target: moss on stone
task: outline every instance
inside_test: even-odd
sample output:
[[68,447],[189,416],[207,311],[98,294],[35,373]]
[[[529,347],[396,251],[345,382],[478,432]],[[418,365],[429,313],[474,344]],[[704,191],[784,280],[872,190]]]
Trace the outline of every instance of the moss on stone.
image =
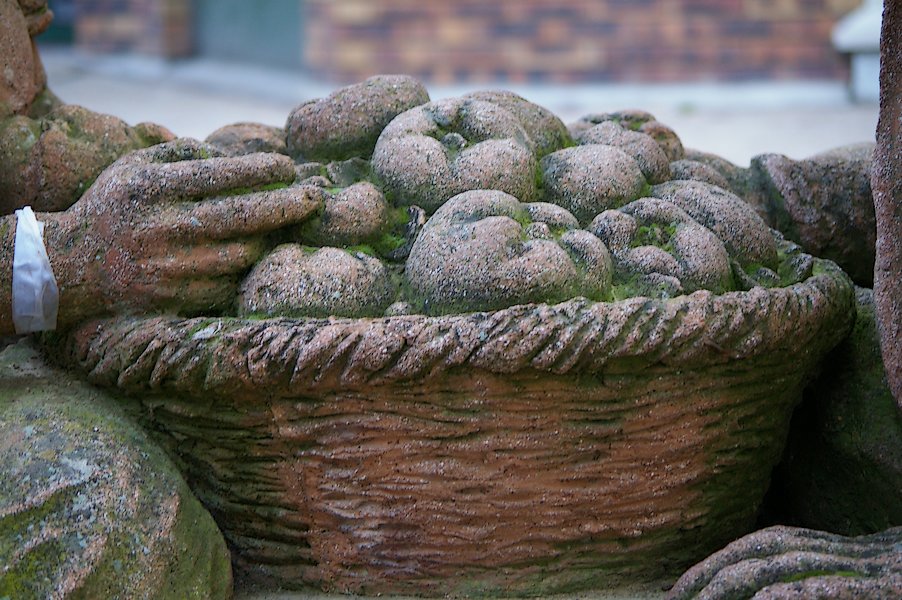
[[230,189],[223,194],[225,196],[238,196],[261,192],[278,190],[287,188],[291,185],[286,182],[277,182],[253,187],[239,187]]
[[[60,579],[76,570],[78,586],[67,595],[72,598],[108,598],[140,595],[149,598],[226,598],[231,596],[231,572],[228,552],[216,525],[192,494],[166,455],[129,419],[121,403],[46,366],[27,341],[6,348],[0,355],[0,429],[5,440],[13,440],[14,447],[0,447],[0,455],[10,451],[0,463],[0,480],[11,483],[0,487],[0,505],[13,510],[0,520],[0,561],[9,567],[0,576],[0,597],[43,597],[56,589]],[[88,558],[90,548],[102,548],[102,555]],[[39,542],[20,554],[28,539]],[[34,503],[26,508],[14,508],[24,501]]]
[[786,583],[796,582],[811,578],[828,577],[860,577],[863,575],[854,571],[842,570],[835,570],[815,569],[813,570],[790,574],[780,579],[781,582]]

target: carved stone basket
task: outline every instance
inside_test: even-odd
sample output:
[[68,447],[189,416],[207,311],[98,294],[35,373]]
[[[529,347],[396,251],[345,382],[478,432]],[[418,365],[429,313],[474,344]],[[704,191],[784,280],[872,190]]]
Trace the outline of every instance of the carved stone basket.
[[554,305],[520,305],[489,313],[356,319],[121,318],[84,324],[57,345],[63,361],[83,369],[90,381],[139,399],[149,424],[181,459],[187,478],[226,534],[241,580],[286,587],[314,586],[343,592],[376,593],[533,595],[610,587],[624,581],[648,581],[680,571],[749,530],[783,446],[791,412],[822,356],[846,334],[855,315],[852,282],[832,263],[815,259],[813,276],[790,287],[715,294],[702,291],[668,300],[634,298],[610,304],[576,299]]

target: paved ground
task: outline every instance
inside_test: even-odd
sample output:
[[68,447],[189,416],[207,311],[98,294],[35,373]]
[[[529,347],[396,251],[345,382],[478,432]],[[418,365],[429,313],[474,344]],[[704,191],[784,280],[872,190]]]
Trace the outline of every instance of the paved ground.
[[[745,166],[756,153],[779,152],[797,159],[845,144],[873,140],[879,107],[874,103],[853,104],[843,85],[835,82],[785,82],[762,84],[626,85],[586,85],[562,87],[512,85],[429,88],[433,99],[456,95],[473,88],[505,87],[551,109],[567,123],[586,113],[631,108],[647,109],[676,130],[686,146],[715,153]],[[202,139],[221,126],[243,120],[282,126],[291,108],[304,100],[325,96],[337,86],[295,72],[207,60],[164,61],[138,56],[95,56],[79,54],[68,48],[44,47],[42,53],[52,89],[65,101],[119,116],[128,122],[153,121],[165,125],[179,135]]]

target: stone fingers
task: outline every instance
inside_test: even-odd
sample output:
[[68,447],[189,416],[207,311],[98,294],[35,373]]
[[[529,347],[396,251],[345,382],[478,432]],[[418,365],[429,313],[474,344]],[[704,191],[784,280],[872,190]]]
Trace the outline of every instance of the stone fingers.
[[223,156],[220,152],[210,145],[191,138],[179,138],[169,142],[156,145],[130,153],[122,157],[117,161],[117,165],[132,165],[162,163],[167,163]]
[[215,277],[237,273],[247,270],[258,260],[265,247],[260,239],[248,239],[231,242],[213,242],[197,246],[188,245],[176,248],[162,256],[153,256],[143,262],[142,269],[149,276],[167,281],[174,279],[197,279]]
[[225,195],[246,193],[267,186],[281,186],[291,183],[295,177],[294,165],[288,157],[277,154],[259,153],[237,157],[219,157],[144,165],[138,166],[134,172],[136,190],[150,204],[168,201],[199,200]]
[[116,195],[122,202],[126,198],[132,203],[151,205],[168,201],[192,201],[224,195],[247,192],[269,186],[284,186],[294,181],[296,175],[293,163],[287,156],[273,153],[257,153],[233,157],[225,157],[212,147],[192,140],[178,140],[131,153],[120,159],[100,176],[95,187],[106,188],[98,190],[101,195]]
[[159,238],[174,241],[196,242],[200,240],[225,240],[261,234],[303,222],[321,209],[325,196],[321,189],[311,186],[301,186],[215,198],[196,203],[182,203],[161,207],[149,229],[149,239]]
[[157,303],[164,309],[169,309],[184,315],[217,313],[230,307],[235,301],[237,282],[237,276],[221,276],[217,277],[175,280],[167,281],[165,285],[157,289]]

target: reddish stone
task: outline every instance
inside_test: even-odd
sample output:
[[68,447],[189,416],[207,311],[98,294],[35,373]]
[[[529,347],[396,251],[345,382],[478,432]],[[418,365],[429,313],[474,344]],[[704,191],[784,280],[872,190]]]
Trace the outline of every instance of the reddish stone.
[[877,132],[877,147],[872,178],[877,224],[877,238],[874,289],[883,358],[889,385],[898,404],[902,409],[902,1],[886,0],[881,45],[881,79],[880,116]]

